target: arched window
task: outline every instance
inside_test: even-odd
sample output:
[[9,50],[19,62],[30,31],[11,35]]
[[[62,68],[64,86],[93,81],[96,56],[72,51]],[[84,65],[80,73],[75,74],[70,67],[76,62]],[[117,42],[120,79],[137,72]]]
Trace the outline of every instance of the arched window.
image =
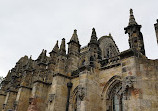
[[107,109],[106,111],[123,111],[123,107],[122,102],[123,98],[122,89],[122,83],[119,81],[117,81],[115,82],[109,86],[109,90],[108,88],[106,103]]
[[71,102],[72,100],[72,104],[71,111],[77,111],[77,99],[78,95],[77,97],[78,93],[78,85],[73,91],[71,99],[72,99]]
[[75,96],[74,105],[74,111],[77,111],[77,96]]
[[122,92],[121,94],[122,86],[121,88],[120,84],[116,84],[112,90],[111,95],[112,93],[111,97],[112,96],[111,98],[112,102],[112,111],[122,111]]

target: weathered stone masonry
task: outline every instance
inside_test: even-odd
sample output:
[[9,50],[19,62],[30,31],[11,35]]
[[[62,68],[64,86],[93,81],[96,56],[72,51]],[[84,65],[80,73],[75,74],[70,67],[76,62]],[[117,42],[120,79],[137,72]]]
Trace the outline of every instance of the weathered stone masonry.
[[[15,67],[10,70],[5,78],[2,83],[2,86],[0,90],[0,111],[158,111],[158,60],[150,60],[146,57],[143,39],[143,36],[141,32],[141,26],[137,23],[133,14],[133,10],[131,8],[130,13],[130,17],[128,26],[124,29],[126,34],[127,32],[129,37],[128,43],[129,42],[130,49],[120,52],[111,35],[103,36],[98,39],[96,32],[94,28],[92,30],[92,34],[89,42],[87,46],[81,47],[77,34],[77,30],[75,30],[68,44],[68,53],[66,53],[65,43],[65,39],[63,37],[60,47],[58,45],[58,40],[49,56],[47,56],[47,51],[43,50],[37,59],[33,60],[27,56],[22,57],[16,64]],[[156,35],[157,33],[157,22],[155,25]]]

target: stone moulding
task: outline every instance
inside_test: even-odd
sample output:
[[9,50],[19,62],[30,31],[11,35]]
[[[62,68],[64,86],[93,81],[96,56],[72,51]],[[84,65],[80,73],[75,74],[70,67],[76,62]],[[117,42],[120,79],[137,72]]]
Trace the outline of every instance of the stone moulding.
[[[107,90],[112,86],[112,84],[116,83],[117,81],[117,83],[122,82],[122,80],[121,76],[116,75],[114,76],[110,79],[109,80],[104,86],[101,94],[102,101],[104,97],[105,99],[105,94],[104,94],[106,91]],[[107,96],[106,98],[108,98]]]
[[86,95],[86,89],[83,87],[79,87],[78,96],[78,98],[81,100],[79,101],[83,101]]
[[49,83],[38,80],[37,80],[32,83],[35,83],[37,82],[42,83],[47,85],[51,85],[53,83]]
[[136,83],[136,77],[134,76],[128,76],[124,78],[122,86],[123,86],[123,91],[127,90],[125,89],[128,88],[134,87],[134,83]]
[[55,94],[49,94],[49,99],[47,100],[51,103],[55,98]]
[[117,67],[121,65],[121,63],[117,63],[107,66],[101,67],[100,70],[109,69],[115,67]]
[[71,79],[79,77],[79,75],[75,76],[70,76],[72,77],[68,76],[64,75],[64,74],[57,73],[52,76],[54,77],[58,76],[66,78],[71,80]]
[[7,90],[7,92],[19,93],[17,91],[11,90]]
[[23,86],[19,86],[19,88],[24,88],[32,90],[32,88],[31,87]]

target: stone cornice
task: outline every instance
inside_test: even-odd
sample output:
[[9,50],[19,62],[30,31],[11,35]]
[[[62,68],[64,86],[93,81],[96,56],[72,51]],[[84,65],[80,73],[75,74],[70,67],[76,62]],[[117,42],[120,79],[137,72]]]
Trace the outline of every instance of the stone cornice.
[[37,82],[42,83],[46,85],[51,85],[51,83],[49,83],[39,80],[37,80],[32,83],[35,83]]
[[0,93],[1,96],[6,96],[6,94]]
[[32,90],[32,88],[31,87],[23,86],[19,86],[19,88],[24,88]]
[[54,77],[58,76],[63,77],[69,79],[71,79],[79,77],[79,75],[71,76],[67,76],[63,74],[59,73],[57,73],[52,76]]
[[115,67],[117,67],[121,65],[121,63],[116,63],[114,64],[108,65],[104,67],[101,67],[100,70],[109,69]]
[[12,90],[8,90],[5,92],[9,92],[18,93],[17,91]]
[[63,77],[68,79],[72,79],[71,78],[70,76],[66,76],[66,75],[59,73],[57,73],[52,76],[54,77],[58,76]]

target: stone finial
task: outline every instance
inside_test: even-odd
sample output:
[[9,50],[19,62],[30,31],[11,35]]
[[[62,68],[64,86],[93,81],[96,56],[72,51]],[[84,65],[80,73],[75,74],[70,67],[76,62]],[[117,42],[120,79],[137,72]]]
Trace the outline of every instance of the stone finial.
[[32,59],[32,55],[31,55],[27,63],[25,70],[32,70],[33,68]]
[[58,41],[57,41],[53,49],[53,51],[58,52],[59,50]]
[[130,9],[130,15],[133,15],[133,9]]
[[94,27],[92,30],[92,36],[96,36],[96,32]]
[[133,14],[133,9],[130,9],[130,16],[129,21],[129,25],[137,25],[137,21],[136,23],[135,18]]
[[46,63],[47,61],[46,53],[47,51],[43,49],[37,60],[39,63]]
[[60,51],[59,49],[60,54],[65,56],[66,54],[65,42],[65,38],[63,38],[60,46]]
[[75,34],[77,34],[77,30],[75,28],[74,33]]
[[94,44],[98,44],[96,32],[94,27],[92,30],[92,32],[90,42],[89,44],[94,43]]
[[75,29],[72,36],[70,40],[70,42],[73,41],[79,44],[78,35],[77,34],[77,30]]
[[31,54],[29,59],[32,60],[32,56]]

